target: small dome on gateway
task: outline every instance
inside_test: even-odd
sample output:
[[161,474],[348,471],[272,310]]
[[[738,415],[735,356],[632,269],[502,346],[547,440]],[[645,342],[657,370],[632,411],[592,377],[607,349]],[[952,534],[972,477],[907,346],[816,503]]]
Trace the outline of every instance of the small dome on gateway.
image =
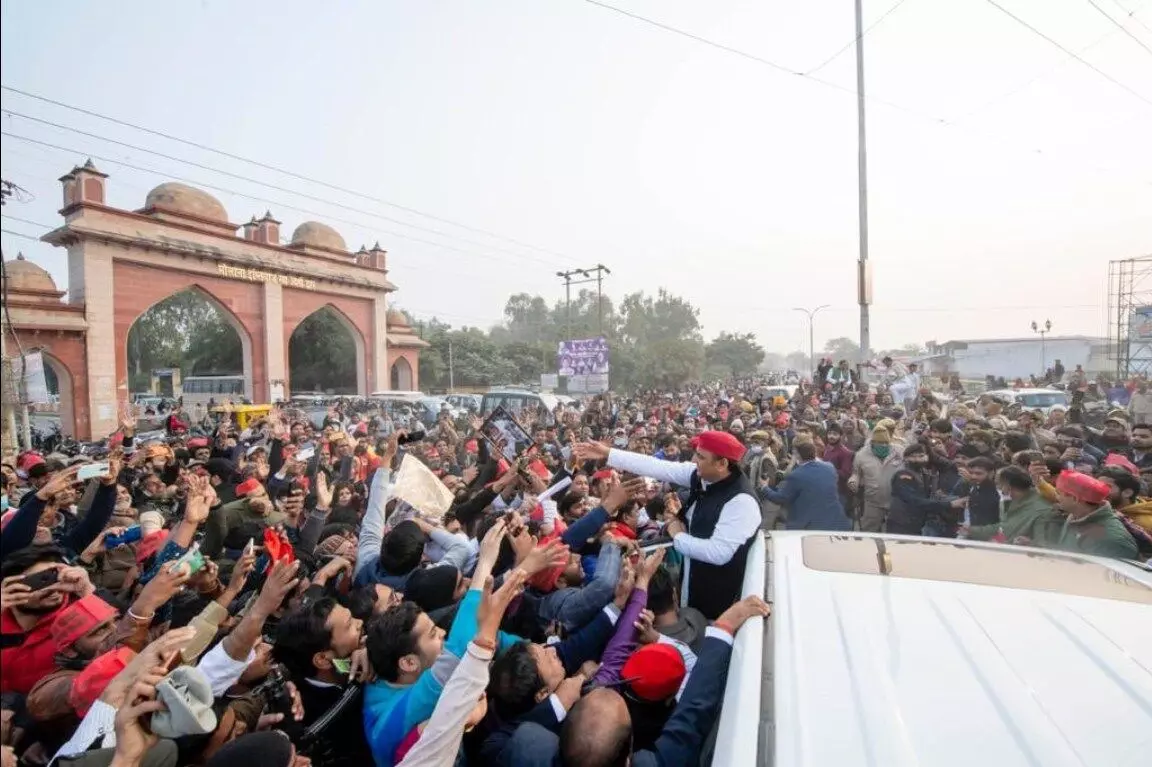
[[180,213],[200,218],[224,223],[228,222],[227,212],[223,205],[213,196],[197,188],[177,182],[166,182],[156,187],[148,193],[145,203],[145,209],[156,208],[172,213]]
[[386,314],[386,322],[388,326],[401,327],[410,327],[410,320],[404,312],[398,309],[389,309]]
[[41,267],[25,259],[24,253],[18,253],[15,259],[4,261],[4,274],[9,290],[24,290],[58,292],[58,288],[49,273]]
[[344,252],[348,250],[344,239],[335,229],[323,223],[314,221],[309,221],[301,224],[294,230],[291,240],[291,246],[309,246]]

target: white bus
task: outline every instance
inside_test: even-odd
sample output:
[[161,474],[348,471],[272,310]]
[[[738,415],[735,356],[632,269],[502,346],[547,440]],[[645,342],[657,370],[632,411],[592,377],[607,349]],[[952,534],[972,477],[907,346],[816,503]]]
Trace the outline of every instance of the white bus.
[[221,405],[230,400],[235,404],[239,404],[246,395],[247,390],[245,377],[241,375],[235,376],[190,376],[183,379],[182,384],[182,397],[185,408],[191,408],[198,404],[206,408],[211,400],[217,405]]

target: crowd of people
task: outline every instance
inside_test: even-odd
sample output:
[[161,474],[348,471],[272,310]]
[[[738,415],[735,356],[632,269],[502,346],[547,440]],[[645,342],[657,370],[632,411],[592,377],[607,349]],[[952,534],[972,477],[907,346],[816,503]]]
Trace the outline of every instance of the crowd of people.
[[[1096,431],[1082,423],[1081,404],[1035,412],[984,396],[943,401],[910,369],[883,359],[874,366],[876,385],[830,364],[786,397],[762,378],[622,398],[605,395],[549,412],[528,408],[515,414],[534,444],[511,461],[488,445],[479,416],[462,424],[445,413],[432,429],[412,432],[366,403],[337,403],[320,424],[286,406],[241,429],[227,416],[207,434],[188,433],[176,417],[166,438],[140,440],[129,421],[109,439],[106,457],[23,454],[3,471],[0,685],[3,709],[3,765],[241,765],[565,765],[688,764],[698,760],[718,719],[733,639],[746,621],[769,614],[761,597],[741,594],[746,558],[759,531],[778,529],[879,532],[970,539],[1128,559],[1152,557],[1152,425],[1119,408]],[[436,483],[437,491],[412,495],[406,476]]]

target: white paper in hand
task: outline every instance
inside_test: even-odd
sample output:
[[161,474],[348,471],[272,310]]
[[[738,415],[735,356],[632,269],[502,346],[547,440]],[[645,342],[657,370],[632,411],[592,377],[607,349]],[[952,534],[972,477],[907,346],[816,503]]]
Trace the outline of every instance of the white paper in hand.
[[401,499],[413,507],[424,517],[431,520],[441,521],[445,512],[449,509],[455,497],[433,472],[418,459],[410,455],[405,455],[394,482],[392,496]]

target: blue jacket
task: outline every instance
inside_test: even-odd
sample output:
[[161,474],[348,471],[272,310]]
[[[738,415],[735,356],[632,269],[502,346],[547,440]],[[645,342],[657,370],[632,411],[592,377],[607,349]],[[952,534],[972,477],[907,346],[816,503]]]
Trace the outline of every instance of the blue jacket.
[[851,530],[851,524],[844,512],[838,490],[838,476],[832,464],[817,460],[813,460],[799,465],[792,470],[778,488],[764,487],[759,491],[762,498],[787,507],[787,529],[836,530]]

